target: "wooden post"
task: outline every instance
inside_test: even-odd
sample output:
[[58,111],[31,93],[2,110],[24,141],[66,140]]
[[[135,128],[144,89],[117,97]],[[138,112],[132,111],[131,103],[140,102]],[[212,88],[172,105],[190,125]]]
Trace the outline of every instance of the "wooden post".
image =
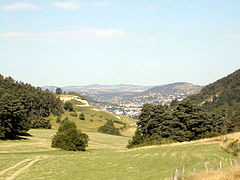
[[206,162],[205,164],[206,172],[208,172],[208,167]]
[[185,172],[185,168],[183,164],[182,174],[183,176]]
[[233,165],[232,160],[230,156],[230,162],[231,168]]
[[179,173],[177,168],[175,172],[174,180],[178,180],[178,175]]
[[193,173],[197,172],[196,171],[195,167],[193,170]]
[[220,170],[222,170],[222,162],[220,160]]

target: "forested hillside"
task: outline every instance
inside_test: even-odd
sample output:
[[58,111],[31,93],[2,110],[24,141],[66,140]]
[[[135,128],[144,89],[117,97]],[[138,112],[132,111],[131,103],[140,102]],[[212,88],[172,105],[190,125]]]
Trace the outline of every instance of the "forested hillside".
[[15,81],[13,78],[9,77],[4,78],[1,74],[0,76],[0,138],[16,138],[18,135],[26,133],[30,128],[51,128],[50,120],[45,119],[52,113],[56,115],[61,114],[62,110],[62,103],[55,95],[48,91],[44,91],[40,88],[36,88],[28,84],[21,82]]
[[152,144],[160,144],[175,141],[186,141],[230,133],[231,132],[239,131],[240,127],[240,70],[238,70],[233,73],[203,88],[199,94],[189,96],[184,100],[180,102],[174,101],[173,102],[171,107],[159,105],[155,106],[151,104],[145,104],[141,112],[136,133],[132,140],[127,147],[133,147]]
[[233,73],[215,82],[208,85],[201,90],[199,94],[192,95],[186,98],[186,100],[190,100],[192,103],[200,105],[205,109],[209,111],[210,113],[210,111],[227,116],[229,120],[233,121],[235,123],[240,124],[239,122],[240,112],[240,69]]

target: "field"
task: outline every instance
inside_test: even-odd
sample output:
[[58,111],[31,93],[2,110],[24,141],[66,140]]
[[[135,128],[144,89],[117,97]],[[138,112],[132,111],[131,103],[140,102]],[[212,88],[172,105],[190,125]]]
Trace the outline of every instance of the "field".
[[230,156],[234,162],[240,160],[226,153],[219,148],[219,144],[223,137],[203,140],[186,143],[177,143],[170,145],[146,147],[128,150],[125,147],[129,139],[127,136],[114,136],[93,132],[87,132],[90,139],[89,146],[86,152],[71,152],[63,151],[51,148],[51,137],[55,134],[56,129],[47,130],[41,129],[33,129],[28,132],[32,135],[24,138],[26,139],[0,141],[0,179],[63,179],[152,179],[167,179],[171,178],[173,170],[177,168],[181,174],[184,165],[184,175],[191,175],[191,174],[205,171],[204,163],[207,163],[209,170],[216,169],[221,160],[224,168],[230,166],[229,161]]

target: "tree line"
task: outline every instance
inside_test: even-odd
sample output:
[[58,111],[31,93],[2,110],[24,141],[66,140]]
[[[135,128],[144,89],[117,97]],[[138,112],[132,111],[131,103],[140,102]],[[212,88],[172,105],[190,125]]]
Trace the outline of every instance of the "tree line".
[[46,119],[50,114],[59,115],[63,112],[63,105],[61,101],[53,94],[49,90],[44,91],[38,87],[34,87],[29,84],[21,82],[15,81],[13,78],[0,75],[0,138],[7,139],[11,138],[15,138],[19,135],[25,134],[30,128],[51,128],[50,120]]
[[145,104],[142,109],[139,119],[137,123],[137,129],[132,139],[129,143],[127,147],[131,148],[139,146],[160,144],[174,142],[179,142],[188,141],[225,134],[239,130],[238,126],[236,126],[229,120],[224,112],[216,114],[216,113],[209,112],[197,105],[192,104],[189,100],[176,103],[172,106],[161,105]]

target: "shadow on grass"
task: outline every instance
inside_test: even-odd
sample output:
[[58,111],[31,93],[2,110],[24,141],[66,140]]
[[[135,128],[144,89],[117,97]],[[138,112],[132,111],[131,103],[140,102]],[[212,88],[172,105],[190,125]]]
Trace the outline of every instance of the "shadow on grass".
[[1,140],[27,140],[28,138],[26,137],[32,137],[32,135],[28,133],[22,133],[20,134],[15,137],[11,137],[5,138],[7,137],[1,138],[0,139]]

